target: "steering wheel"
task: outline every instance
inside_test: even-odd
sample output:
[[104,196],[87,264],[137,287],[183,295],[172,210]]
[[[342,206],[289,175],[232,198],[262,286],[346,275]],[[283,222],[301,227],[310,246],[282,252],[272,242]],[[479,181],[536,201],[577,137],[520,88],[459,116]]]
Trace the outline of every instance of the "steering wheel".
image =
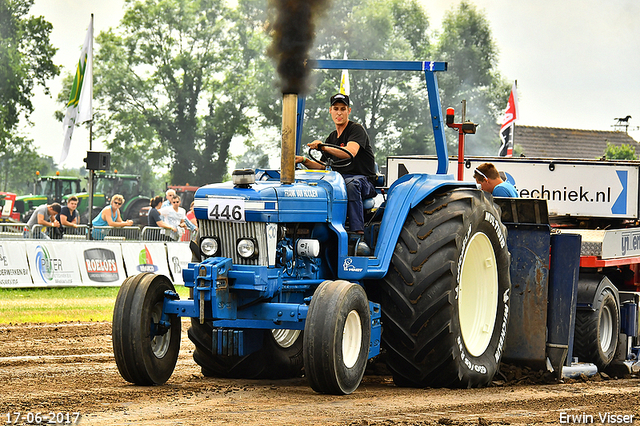
[[[353,154],[347,149],[343,147],[337,145],[327,144],[323,144],[321,143],[317,145],[317,148],[309,148],[308,153],[310,158],[326,168],[335,167],[345,167],[351,164],[354,158]],[[321,148],[326,146],[334,148],[339,150],[343,152],[348,155],[348,158],[334,160],[331,155],[327,155],[327,161],[326,163],[316,158],[313,154],[313,152],[318,152],[322,153]]]

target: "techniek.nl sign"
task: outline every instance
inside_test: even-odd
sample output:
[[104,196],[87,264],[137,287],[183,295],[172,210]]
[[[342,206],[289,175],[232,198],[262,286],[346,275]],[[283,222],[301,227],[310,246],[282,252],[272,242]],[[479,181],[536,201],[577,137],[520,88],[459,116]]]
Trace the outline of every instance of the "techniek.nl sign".
[[[485,162],[491,162],[501,171],[505,172],[509,181],[514,184],[521,198],[540,198],[548,200],[549,214],[559,215],[630,218],[636,217],[638,213],[638,192],[639,166],[635,165],[615,164],[597,161],[578,161],[564,160],[544,161],[498,158],[481,158],[475,157],[467,159],[464,171],[464,180],[474,182],[473,174],[476,167]],[[435,173],[438,161],[434,158],[389,157],[388,162],[389,185],[403,173]],[[449,173],[457,176],[457,161],[450,160]]]

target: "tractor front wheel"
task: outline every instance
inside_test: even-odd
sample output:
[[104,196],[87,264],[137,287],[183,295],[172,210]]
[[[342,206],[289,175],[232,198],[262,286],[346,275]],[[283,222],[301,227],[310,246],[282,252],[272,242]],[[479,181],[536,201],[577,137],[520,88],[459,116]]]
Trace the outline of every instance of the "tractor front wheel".
[[112,327],[112,334],[114,355],[118,369],[125,380],[138,385],[152,385],[165,383],[171,375],[176,365],[180,345],[181,321],[177,316],[171,315],[165,323],[161,321],[165,290],[175,291],[174,286],[168,278],[162,275],[150,274],[139,274],[128,278],[123,282],[116,299]]
[[338,281],[325,281],[316,289],[310,304],[305,325],[304,352],[304,360],[305,374],[314,390],[321,393],[340,395],[350,394],[358,387],[364,374],[368,357],[371,330],[369,304],[365,291],[358,285],[340,280]]

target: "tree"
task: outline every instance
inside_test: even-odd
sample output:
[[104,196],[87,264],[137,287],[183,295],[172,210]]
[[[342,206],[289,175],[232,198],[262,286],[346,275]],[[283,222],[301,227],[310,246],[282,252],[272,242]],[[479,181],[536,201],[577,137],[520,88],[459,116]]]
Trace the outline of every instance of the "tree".
[[[478,11],[470,2],[463,0],[455,10],[451,10],[445,14],[442,31],[438,39],[434,55],[440,60],[447,61],[449,66],[447,72],[442,74],[439,80],[439,86],[441,90],[443,109],[451,105],[458,110],[458,119],[460,115],[460,101],[466,100],[467,110],[466,117],[479,125],[477,133],[466,139],[465,152],[474,155],[497,155],[500,144],[498,119],[505,107],[509,95],[510,85],[503,81],[497,69],[498,59],[498,51],[492,36],[490,26],[484,14]],[[448,132],[450,148],[457,147],[456,133]]]
[[52,158],[48,156],[44,157],[40,156],[33,147],[32,141],[21,137],[12,137],[5,145],[5,150],[0,153],[0,183],[0,191],[6,191],[18,193],[18,194],[31,193],[33,189],[33,181],[36,175],[35,171],[39,171],[44,174],[51,172],[54,168],[54,163]]
[[250,146],[243,155],[238,158],[236,162],[236,168],[240,169],[244,168],[265,169],[269,168],[269,158],[268,154],[265,154],[263,150],[258,147],[254,146]]
[[261,83],[252,80],[265,61],[263,53],[266,47],[254,33],[259,26],[260,8],[256,7],[257,0],[241,0],[235,10],[228,9],[224,0],[155,0],[139,1],[127,0],[127,8],[118,33],[111,31],[99,35],[96,41],[99,46],[95,61],[95,96],[101,106],[96,114],[97,134],[106,139],[115,159],[130,166],[144,164],[169,168],[172,182],[200,184],[222,180],[225,175],[230,143],[234,137],[250,135],[251,108],[255,104],[253,87]]
[[[25,181],[26,171],[32,168],[35,160],[39,158],[33,149],[32,141],[16,135],[16,128],[21,118],[28,119],[34,108],[31,101],[35,85],[42,86],[46,94],[50,94],[46,84],[47,80],[59,74],[59,67],[53,64],[52,59],[57,49],[50,44],[49,36],[53,26],[42,17],[27,17],[34,0],[0,0],[0,163],[2,187],[18,191]],[[12,170],[20,171],[12,176]]]
[[607,142],[607,146],[604,152],[604,155],[607,160],[616,160],[614,159],[623,160],[637,160],[636,150],[634,146],[628,144],[624,144],[617,146]]

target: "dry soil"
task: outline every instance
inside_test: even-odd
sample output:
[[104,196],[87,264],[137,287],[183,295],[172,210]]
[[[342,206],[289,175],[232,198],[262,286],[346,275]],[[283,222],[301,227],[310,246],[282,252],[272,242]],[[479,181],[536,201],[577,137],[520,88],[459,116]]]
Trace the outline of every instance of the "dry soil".
[[175,372],[166,385],[150,387],[134,386],[124,381],[118,373],[111,347],[111,323],[0,325],[0,424],[16,421],[17,412],[21,413],[18,424],[36,424],[36,412],[47,417],[41,424],[56,424],[50,417],[52,412],[64,424],[79,412],[78,424],[87,425],[417,425],[507,425],[581,423],[606,424],[601,416],[614,415],[607,420],[629,420],[640,425],[640,380],[632,377],[615,379],[600,374],[593,378],[550,383],[541,374],[506,367],[490,388],[465,390],[397,388],[388,374],[368,374],[359,388],[349,396],[330,396],[317,394],[308,386],[304,378],[282,381],[228,380],[204,377],[192,358],[193,346],[186,336],[186,321],[183,325],[181,352]]

